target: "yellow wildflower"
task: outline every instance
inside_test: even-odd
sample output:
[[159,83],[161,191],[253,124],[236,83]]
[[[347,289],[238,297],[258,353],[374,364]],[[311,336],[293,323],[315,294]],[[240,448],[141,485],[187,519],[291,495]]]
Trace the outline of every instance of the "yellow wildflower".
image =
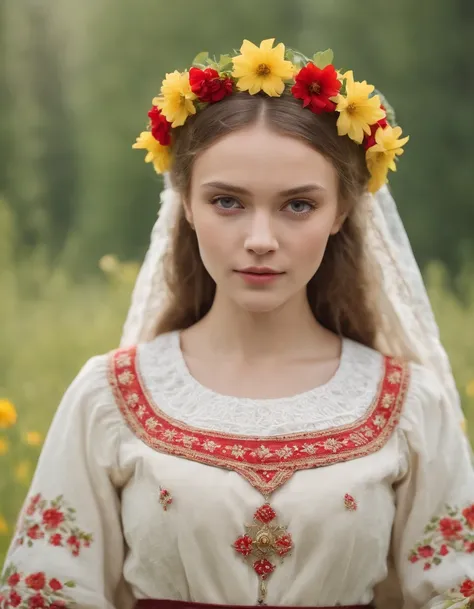
[[237,86],[240,91],[248,91],[252,96],[263,90],[268,96],[277,97],[283,93],[285,86],[285,81],[294,78],[294,65],[289,61],[284,59],[285,49],[284,43],[280,43],[273,49],[274,39],[268,39],[261,42],[259,47],[245,39],[240,50],[241,54],[232,60],[234,66],[232,76],[238,79]]
[[1,515],[0,516],[0,535],[4,535],[8,534],[9,530],[8,524],[5,518]]
[[5,429],[12,426],[16,423],[17,418],[17,414],[13,403],[6,399],[0,399],[0,429]]
[[368,188],[370,192],[375,193],[387,182],[387,178],[388,170],[396,171],[395,157],[403,154],[403,147],[409,140],[408,136],[399,140],[403,130],[399,127],[392,127],[389,125],[384,128],[379,128],[376,132],[375,136],[376,144],[367,150],[366,155],[367,166],[371,175]]
[[0,456],[6,455],[9,449],[9,443],[7,439],[5,438],[0,438]]
[[148,151],[148,153],[145,158],[146,163],[152,162],[157,173],[165,173],[169,168],[171,157],[170,148],[166,146],[162,146],[153,136],[151,132],[147,131],[143,131],[137,139],[135,144],[132,147],[136,149],[144,149]]
[[16,479],[20,482],[25,483],[29,483],[31,475],[31,463],[25,460],[20,462],[15,468],[14,472]]
[[112,274],[119,269],[120,264],[116,256],[109,254],[103,256],[99,261],[99,267],[104,273],[108,274]]
[[41,445],[42,443],[42,435],[38,432],[34,431],[30,431],[25,434],[25,438],[24,439],[27,445],[34,446],[36,447]]
[[474,379],[467,384],[466,389],[466,395],[471,398],[474,398]]
[[196,113],[196,108],[193,102],[197,96],[192,92],[188,72],[180,72],[176,70],[174,72],[167,74],[162,83],[161,96],[153,99],[152,104],[162,110],[163,114],[173,128],[181,126],[184,124],[188,116]]
[[381,107],[381,101],[378,95],[370,96],[374,89],[373,85],[369,85],[366,81],[358,82],[354,82],[352,70],[344,74],[346,82],[346,94],[337,96],[337,105],[336,109],[339,113],[339,117],[337,121],[337,129],[340,136],[347,135],[358,144],[362,144],[364,137],[364,133],[370,136],[371,132],[370,126],[375,124],[380,120],[385,117],[385,113]]

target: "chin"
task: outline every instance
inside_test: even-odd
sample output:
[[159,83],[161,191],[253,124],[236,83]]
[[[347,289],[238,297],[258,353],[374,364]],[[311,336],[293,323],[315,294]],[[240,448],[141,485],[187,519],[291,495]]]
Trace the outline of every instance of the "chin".
[[261,294],[256,293],[248,296],[238,296],[233,299],[236,305],[240,308],[249,313],[257,314],[270,313],[282,307],[286,301],[280,297],[276,297],[276,295],[260,293]]

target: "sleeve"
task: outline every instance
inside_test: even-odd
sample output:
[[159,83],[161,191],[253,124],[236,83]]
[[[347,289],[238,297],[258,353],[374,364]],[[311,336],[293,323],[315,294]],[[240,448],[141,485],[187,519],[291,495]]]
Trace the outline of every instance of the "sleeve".
[[[469,444],[434,374],[415,365],[405,409],[400,421],[399,432],[403,461],[401,478],[395,486],[396,514],[393,529],[391,561],[397,576],[400,596],[398,607],[405,609],[439,609],[468,607],[474,600],[474,475]],[[383,603],[380,607],[387,607],[390,603]]]
[[0,580],[0,607],[39,608],[75,607],[79,609],[111,609],[115,607],[131,607],[116,598],[119,590],[123,585],[124,542],[121,528],[120,503],[114,480],[118,475],[117,459],[120,428],[120,417],[107,381],[107,356],[98,356],[88,362],[65,393],[49,430],[30,489],[20,515]]

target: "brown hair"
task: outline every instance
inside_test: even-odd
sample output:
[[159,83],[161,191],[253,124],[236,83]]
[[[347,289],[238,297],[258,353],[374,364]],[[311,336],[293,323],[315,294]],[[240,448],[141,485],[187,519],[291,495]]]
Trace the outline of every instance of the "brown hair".
[[[178,129],[173,144],[173,161],[171,177],[174,188],[184,197],[189,196],[193,163],[196,156],[226,134],[249,126],[261,120],[270,128],[281,134],[297,138],[307,143],[332,162],[339,175],[339,203],[341,211],[348,214],[339,233],[330,237],[321,265],[307,286],[307,296],[313,314],[322,325],[336,333],[373,347],[379,322],[377,309],[374,304],[377,285],[377,276],[365,252],[364,223],[367,217],[363,202],[369,176],[364,157],[364,150],[347,137],[341,137],[337,134],[335,113],[318,115],[302,107],[301,102],[286,94],[277,98],[243,93],[230,96],[218,103],[209,106],[187,121],[184,126]],[[201,261],[196,235],[186,219],[182,205],[173,233],[171,247],[166,260],[166,279],[171,296],[168,306],[157,323],[156,334],[189,327],[201,319],[210,310],[217,287]]]

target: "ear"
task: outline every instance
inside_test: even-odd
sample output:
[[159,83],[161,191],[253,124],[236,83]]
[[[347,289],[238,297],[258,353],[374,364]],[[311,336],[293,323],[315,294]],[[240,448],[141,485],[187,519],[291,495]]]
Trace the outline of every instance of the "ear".
[[342,227],[348,215],[347,211],[338,215],[335,220],[331,229],[330,234],[334,235],[338,233]]
[[188,200],[184,199],[182,201],[185,217],[188,222],[191,226],[192,227],[194,227],[193,216],[192,210]]

